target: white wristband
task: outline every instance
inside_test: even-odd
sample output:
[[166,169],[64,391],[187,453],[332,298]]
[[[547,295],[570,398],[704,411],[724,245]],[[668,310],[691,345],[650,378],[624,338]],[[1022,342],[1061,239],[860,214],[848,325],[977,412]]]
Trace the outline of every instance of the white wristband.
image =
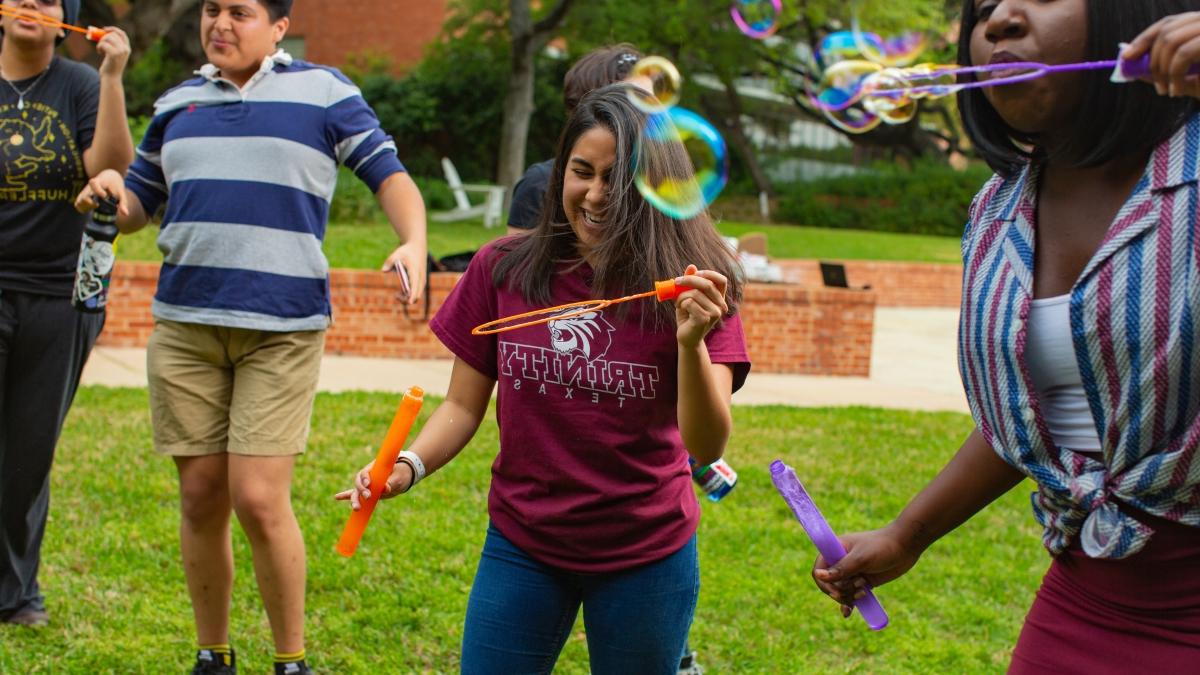
[[426,473],[426,469],[423,462],[418,455],[410,451],[406,450],[400,453],[397,461],[402,461],[408,464],[413,472],[413,479],[409,489],[425,477]]

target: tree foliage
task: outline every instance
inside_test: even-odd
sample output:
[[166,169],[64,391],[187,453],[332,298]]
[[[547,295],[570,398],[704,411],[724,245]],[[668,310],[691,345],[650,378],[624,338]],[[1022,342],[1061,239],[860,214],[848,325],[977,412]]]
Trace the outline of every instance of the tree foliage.
[[[572,13],[564,27],[574,57],[602,44],[629,40],[644,51],[668,56],[686,76],[699,74],[712,75],[729,89],[738,78],[758,78],[772,81],[774,90],[791,100],[799,113],[815,121],[829,123],[809,102],[806,87],[818,86],[821,68],[811,57],[815,45],[828,33],[849,28],[854,14],[861,17],[861,29],[887,35],[915,29],[935,36],[946,33],[958,3],[951,0],[862,0],[848,4],[842,0],[805,0],[785,3],[776,38],[762,42],[743,35],[730,20],[730,0],[608,0],[602,3],[588,3]],[[913,156],[940,150],[929,130],[923,130],[920,118],[900,127],[882,126],[872,133],[848,136],[854,144],[893,148],[896,153]],[[699,108],[728,133],[736,121],[715,119],[736,112],[739,102],[727,92],[716,92],[692,85],[685,89],[683,104]],[[944,40],[934,39],[927,57],[940,61],[950,55]],[[932,126],[944,126],[943,104],[926,104],[922,110],[938,122]]]
[[[361,73],[348,69],[348,73],[360,83],[365,97],[374,106],[384,128],[395,137],[403,161],[410,170],[420,175],[441,175],[440,157],[450,158],[465,181],[494,180],[501,143],[501,130],[511,51],[503,3],[499,0],[461,0],[451,3],[451,12],[441,38],[429,46],[423,60],[402,79],[395,79],[379,68]],[[535,59],[534,102],[527,148],[531,163],[550,157],[565,116],[561,99],[561,81],[568,64],[540,52]]]

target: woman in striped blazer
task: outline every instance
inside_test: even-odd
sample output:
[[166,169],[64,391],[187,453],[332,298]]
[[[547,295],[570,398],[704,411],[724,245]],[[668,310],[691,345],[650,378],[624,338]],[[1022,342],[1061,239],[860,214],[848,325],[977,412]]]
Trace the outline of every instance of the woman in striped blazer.
[[927,547],[1027,477],[1037,485],[1031,501],[1052,561],[1013,653],[1010,672],[1183,672],[1200,664],[1200,358],[1200,122],[1196,79],[1183,76],[1200,57],[1200,13],[1199,0],[966,0],[958,53],[962,65],[1027,61],[1063,63],[1112,58],[1120,42],[1137,38],[1122,55],[1152,54],[1153,83],[1111,84],[1102,73],[1056,75],[1016,85],[959,92],[965,128],[996,174],[974,199],[963,240],[964,278],[958,354],[963,382],[976,428],[937,477],[887,527],[842,538],[850,554],[833,567],[818,559],[812,572],[818,586],[848,611],[864,580],[878,586],[907,573]]

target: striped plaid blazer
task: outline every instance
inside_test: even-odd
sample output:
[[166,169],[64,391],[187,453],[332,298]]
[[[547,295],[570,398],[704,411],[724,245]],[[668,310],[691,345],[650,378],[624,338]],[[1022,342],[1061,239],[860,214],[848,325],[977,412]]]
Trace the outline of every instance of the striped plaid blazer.
[[1096,558],[1124,558],[1142,549],[1154,530],[1118,510],[1117,501],[1179,523],[1200,527],[1200,353],[1200,239],[1197,222],[1200,199],[1200,115],[1155,149],[1144,173],[1070,293],[1070,320],[1076,359],[1102,446],[1103,462],[1055,446],[1047,428],[1025,359],[1026,322],[1032,300],[1037,167],[1029,165],[1009,180],[994,176],[974,199],[963,241],[964,276],[959,335],[959,367],[972,414],[983,436],[1006,462],[1032,478],[1038,487],[1032,498],[1034,514],[1044,528],[1044,544],[1053,555],[1063,551],[1077,536],[1086,554]]

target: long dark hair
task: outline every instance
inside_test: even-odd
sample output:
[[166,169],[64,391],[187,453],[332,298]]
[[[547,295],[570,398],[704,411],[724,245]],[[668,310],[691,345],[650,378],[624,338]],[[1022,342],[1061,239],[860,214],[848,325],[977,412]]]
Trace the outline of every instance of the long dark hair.
[[[634,185],[634,174],[639,170],[658,175],[689,177],[695,171],[682,143],[639,144],[648,117],[628,100],[629,84],[614,84],[594,91],[584,97],[569,120],[559,140],[554,166],[537,225],[529,234],[505,242],[493,274],[494,284],[519,290],[530,304],[550,305],[552,279],[564,262],[580,263],[579,242],[567,220],[562,201],[564,176],[571,152],[581,135],[598,126],[607,129],[616,139],[616,157],[609,174],[605,226],[600,239],[588,251],[595,275],[592,284],[594,298],[615,297],[653,289],[653,281],[679,276],[689,264],[719,272],[728,278],[727,299],[733,314],[741,297],[740,267],[735,254],[716,231],[706,210],[690,218],[676,219],[663,214],[646,202]],[[673,306],[658,302],[655,313],[664,323],[673,321]],[[629,306],[620,304],[618,312],[624,313]]]
[[[1171,136],[1198,109],[1194,99],[1179,100],[1157,95],[1148,83],[1112,84],[1103,70],[1083,73],[1084,85],[1079,114],[1072,133],[1056,151],[1055,158],[1075,167],[1097,166],[1117,158],[1147,151]],[[1120,42],[1128,42],[1157,20],[1178,13],[1200,10],[1200,0],[1087,0],[1087,60],[1114,59]],[[1024,164],[1040,154],[1036,137],[1019,132],[1006,124],[979,89],[959,91],[957,97],[966,132],[987,163],[1001,176],[1011,176]],[[964,0],[957,63],[970,66],[970,39],[979,19],[974,0]]]

